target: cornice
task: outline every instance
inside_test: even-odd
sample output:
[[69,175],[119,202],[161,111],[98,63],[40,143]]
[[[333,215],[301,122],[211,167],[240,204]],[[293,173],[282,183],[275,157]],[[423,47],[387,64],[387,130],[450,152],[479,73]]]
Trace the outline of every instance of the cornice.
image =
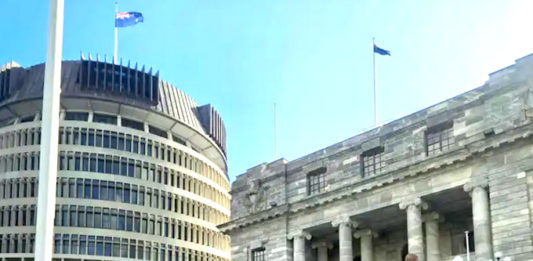
[[533,123],[527,122],[526,124],[504,132],[500,133],[488,138],[482,139],[447,152],[435,157],[426,158],[407,166],[393,170],[387,174],[370,178],[354,184],[311,197],[306,198],[300,201],[283,205],[231,221],[227,223],[220,225],[219,228],[222,232],[226,233],[232,230],[244,227],[270,219],[292,214],[317,207],[353,196],[355,194],[396,183],[410,177],[413,177],[450,166],[459,163],[464,162],[479,154],[525,139],[530,138],[533,134]]

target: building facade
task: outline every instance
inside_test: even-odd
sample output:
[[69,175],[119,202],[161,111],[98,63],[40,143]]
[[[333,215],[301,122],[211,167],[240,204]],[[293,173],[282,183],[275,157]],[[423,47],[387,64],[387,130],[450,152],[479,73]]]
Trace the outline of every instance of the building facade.
[[405,117],[363,132],[356,136],[290,162],[283,159],[258,165],[236,178],[231,187],[231,220],[219,226],[221,231],[231,236],[232,261],[353,261],[401,261],[407,253],[416,253],[421,261],[440,261],[457,259],[485,261],[490,260],[533,260],[533,71],[533,54],[517,60],[513,65],[490,74],[489,79],[483,86]]
[[[82,57],[79,61],[64,61],[62,65],[62,91],[60,120],[57,195],[55,222],[54,260],[87,260],[230,261],[229,237],[221,233],[216,225],[229,221],[230,211],[229,180],[227,175],[225,127],[217,111],[210,105],[199,106],[188,96],[170,84],[159,79],[159,73],[120,63]],[[0,261],[33,260],[35,242],[41,126],[41,114],[44,77],[44,63],[24,69],[13,62],[1,67],[0,76]]]

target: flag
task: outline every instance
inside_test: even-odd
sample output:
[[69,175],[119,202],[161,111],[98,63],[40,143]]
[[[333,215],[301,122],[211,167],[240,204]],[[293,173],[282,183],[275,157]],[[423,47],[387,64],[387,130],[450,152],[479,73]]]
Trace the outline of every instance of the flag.
[[142,13],[138,12],[123,12],[119,13],[116,13],[115,22],[115,26],[118,27],[124,27],[133,26],[139,23],[143,22],[143,17]]
[[381,55],[386,55],[391,56],[390,51],[380,48],[374,44],[374,53],[377,53]]

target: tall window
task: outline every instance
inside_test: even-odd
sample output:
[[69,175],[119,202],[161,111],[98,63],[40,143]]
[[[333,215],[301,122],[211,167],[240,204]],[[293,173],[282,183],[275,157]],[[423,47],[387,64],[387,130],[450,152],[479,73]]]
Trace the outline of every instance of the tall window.
[[308,173],[308,194],[311,195],[323,192],[326,188],[326,180],[325,180],[327,169],[326,167],[322,167]]
[[454,144],[453,127],[453,122],[448,122],[446,123],[440,124],[436,126],[429,128],[426,133],[426,137],[427,155],[429,156],[434,155],[440,152],[449,150],[450,146]]
[[381,174],[384,167],[384,164],[382,160],[382,156],[384,151],[384,147],[380,146],[369,150],[362,153],[361,158],[362,158],[361,162],[362,174],[363,177],[368,177]]
[[252,250],[252,261],[266,261],[266,252],[265,248],[260,248]]

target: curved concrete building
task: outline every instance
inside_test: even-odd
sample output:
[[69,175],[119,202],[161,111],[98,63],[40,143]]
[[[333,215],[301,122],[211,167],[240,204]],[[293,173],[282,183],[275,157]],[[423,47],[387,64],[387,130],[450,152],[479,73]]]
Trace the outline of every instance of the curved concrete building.
[[[188,96],[170,84],[159,79],[159,73],[134,66],[88,58],[83,57],[78,61],[64,61],[62,67],[62,92],[60,121],[57,196],[54,241],[54,260],[128,260],[193,261],[230,260],[230,240],[215,227],[229,220],[230,208],[229,182],[227,173],[225,127],[217,111],[210,105],[199,106]],[[35,245],[37,190],[41,135],[40,131],[44,72],[44,63],[24,69],[13,62],[1,68],[0,74],[0,261],[33,260]]]

